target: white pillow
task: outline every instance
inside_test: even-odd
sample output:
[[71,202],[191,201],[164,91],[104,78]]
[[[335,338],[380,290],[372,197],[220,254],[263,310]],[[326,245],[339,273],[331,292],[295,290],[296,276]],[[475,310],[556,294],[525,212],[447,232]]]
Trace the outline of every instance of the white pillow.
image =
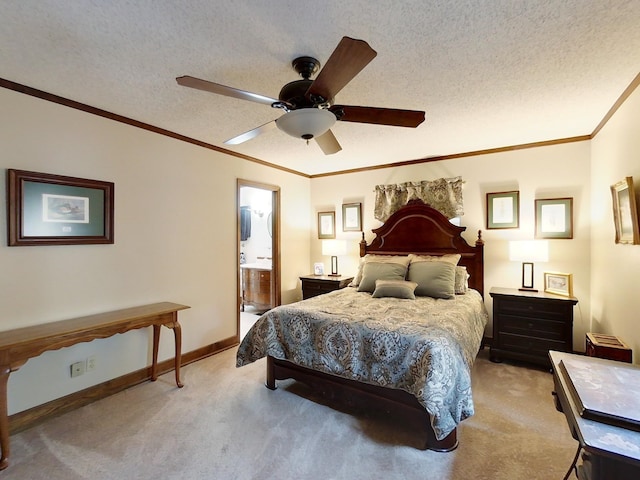
[[470,276],[467,271],[467,268],[463,266],[456,266],[455,271],[455,287],[454,285],[455,294],[465,294],[468,289],[468,280]]

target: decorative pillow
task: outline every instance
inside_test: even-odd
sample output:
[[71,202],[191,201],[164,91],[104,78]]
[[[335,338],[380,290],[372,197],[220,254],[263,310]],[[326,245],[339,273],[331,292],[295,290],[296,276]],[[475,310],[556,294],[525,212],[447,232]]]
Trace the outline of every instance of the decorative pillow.
[[454,264],[452,265],[457,265],[461,257],[461,254],[445,254],[440,256],[434,255],[420,255],[410,254],[409,257],[411,263],[416,262],[427,261],[431,261],[446,262]]
[[353,280],[349,286],[358,286],[362,278],[362,274],[364,265],[371,262],[382,263],[395,263],[403,265],[407,267],[409,263],[409,256],[375,255],[377,254],[367,254],[361,258],[357,273]]
[[368,262],[364,264],[363,269],[362,278],[357,288],[357,291],[373,292],[375,290],[376,280],[380,279],[391,280],[405,280],[405,278],[407,267],[404,265],[396,263],[386,263]]
[[414,292],[417,286],[417,283],[403,280],[390,280],[378,279],[375,283],[375,289],[372,296],[373,298],[390,297],[415,300],[415,296]]
[[455,266],[455,282],[454,286],[455,294],[465,294],[468,289],[468,280],[470,276],[467,271],[466,267],[462,266]]
[[422,261],[410,263],[407,279],[418,284],[414,295],[427,296],[437,298],[449,299],[454,297],[455,293],[454,285],[455,281],[455,266],[451,263],[443,261]]

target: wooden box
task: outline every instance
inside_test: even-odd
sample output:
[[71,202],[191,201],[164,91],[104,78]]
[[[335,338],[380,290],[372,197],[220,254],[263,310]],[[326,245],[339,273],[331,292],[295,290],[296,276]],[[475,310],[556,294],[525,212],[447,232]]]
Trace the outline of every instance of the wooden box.
[[615,336],[596,333],[586,333],[586,350],[585,354],[588,356],[614,360],[630,363],[632,363],[632,350],[621,340]]

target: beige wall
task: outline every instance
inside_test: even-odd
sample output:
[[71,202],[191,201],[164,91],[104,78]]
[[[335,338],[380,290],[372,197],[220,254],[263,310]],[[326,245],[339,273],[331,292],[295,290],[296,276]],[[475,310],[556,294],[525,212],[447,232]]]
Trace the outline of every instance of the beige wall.
[[640,349],[640,291],[639,287],[640,259],[640,246],[615,244],[615,233],[613,219],[610,186],[628,176],[633,176],[636,192],[640,193],[640,89],[636,89],[607,124],[596,136],[592,142],[592,176],[591,180],[592,200],[591,216],[592,220],[591,234],[593,247],[591,252],[592,312],[592,330],[598,332],[619,336],[634,349],[634,363],[639,363]]
[[[574,345],[583,350],[586,330],[620,335],[640,352],[640,334],[635,324],[640,300],[637,295],[636,278],[640,265],[640,247],[615,245],[609,185],[629,175],[640,185],[640,136],[640,91],[629,99],[593,141],[545,147],[322,178],[310,180],[0,88],[3,114],[0,118],[1,169],[12,168],[111,181],[116,184],[115,245],[94,246],[14,247],[0,246],[0,331],[24,326],[164,300],[187,304],[193,308],[181,313],[184,352],[233,336],[236,328],[236,178],[242,178],[281,186],[282,301],[287,304],[300,298],[298,275],[311,273],[314,262],[322,261],[329,270],[329,259],[322,256],[316,228],[316,212],[335,209],[338,238],[349,239],[350,255],[340,259],[340,272],[346,275],[356,273],[360,234],[341,232],[341,204],[363,202],[363,225],[369,241],[378,222],[373,219],[374,185],[461,175],[465,181],[465,238],[472,244],[479,229],[483,231],[486,264],[485,289],[497,286],[517,287],[520,283],[520,265],[508,260],[508,240],[534,238],[534,198],[574,197],[574,240],[550,240],[550,261],[536,266],[536,284],[540,289],[544,270],[573,273],[574,291],[579,303],[575,310]],[[12,414],[146,366],[150,361],[148,331],[138,331],[42,354],[11,375],[9,385],[9,409]],[[521,205],[521,227],[516,230],[485,230],[485,193],[519,189]],[[98,366],[95,371],[73,379],[68,376],[69,364],[95,354]],[[173,356],[171,334],[163,331],[160,359]],[[6,226],[5,181],[0,184],[0,223]],[[492,299],[486,294],[488,310]]]
[[[328,177],[314,178],[312,182],[311,214],[315,217],[317,211],[336,210],[337,237],[350,240],[350,255],[340,259],[340,271],[344,274],[354,274],[357,270],[359,233],[342,232],[341,207],[342,203],[363,202],[363,225],[368,242],[373,238],[372,230],[381,224],[373,218],[374,185],[460,176],[465,182],[463,193],[465,214],[460,223],[467,228],[464,236],[471,245],[480,229],[485,242],[485,296],[487,308],[491,311],[492,301],[487,292],[494,286],[518,288],[521,284],[521,264],[508,261],[508,244],[510,240],[533,239],[535,226],[534,199],[573,197],[574,238],[570,240],[549,240],[549,262],[535,264],[535,286],[543,290],[543,271],[555,271],[572,273],[574,278],[574,294],[580,301],[574,312],[574,348],[584,350],[584,333],[588,330],[590,303],[590,142],[581,142],[484,155],[437,162]],[[486,192],[520,190],[520,229],[486,230]],[[329,268],[329,258],[321,256],[321,242],[317,238],[317,228],[315,224],[311,234],[311,264],[322,261]],[[491,323],[485,332],[491,336]]]
[[[171,301],[192,306],[178,315],[183,325],[183,353],[235,335],[238,312],[236,308],[236,178],[241,178],[281,186],[282,265],[282,300],[286,303],[297,299],[299,288],[298,276],[307,273],[309,261],[309,179],[273,169],[1,88],[0,145],[0,169],[12,168],[115,182],[115,245],[8,247],[4,239],[0,244],[0,331],[159,301]],[[149,331],[138,331],[42,354],[9,376],[9,408],[11,414],[144,367],[150,363]],[[77,378],[70,378],[69,365],[95,354],[98,369]],[[160,359],[173,356],[172,332],[162,329]],[[6,225],[5,180],[0,183],[0,224]]]

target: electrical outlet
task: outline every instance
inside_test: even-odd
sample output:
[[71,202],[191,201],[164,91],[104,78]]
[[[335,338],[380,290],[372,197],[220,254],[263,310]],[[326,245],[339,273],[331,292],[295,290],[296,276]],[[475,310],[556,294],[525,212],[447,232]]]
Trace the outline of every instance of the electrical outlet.
[[76,377],[81,375],[84,374],[85,370],[85,362],[76,362],[70,366],[71,376],[72,377]]
[[92,355],[87,358],[86,363],[86,370],[84,371],[89,372],[95,370],[96,366],[96,355]]

